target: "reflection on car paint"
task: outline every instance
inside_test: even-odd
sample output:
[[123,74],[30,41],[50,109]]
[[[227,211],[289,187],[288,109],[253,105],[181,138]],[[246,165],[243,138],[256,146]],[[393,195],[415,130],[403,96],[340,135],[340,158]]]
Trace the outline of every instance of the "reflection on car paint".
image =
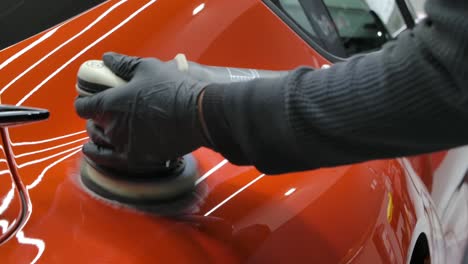
[[[0,94],[2,94],[12,85],[19,79],[25,76],[29,72],[42,63],[48,58],[73,41],[82,35],[89,30],[99,22],[104,19],[107,15],[115,9],[122,4],[128,0],[122,0],[117,3],[113,5],[106,11],[102,14],[95,20],[78,33],[72,37],[55,48],[20,74],[9,83],[0,90]],[[56,31],[60,29],[61,26],[59,26],[48,32],[42,37],[29,46],[13,56],[12,58],[20,56],[46,39],[53,35]]]
[[14,179],[9,169],[4,150],[3,146],[0,146],[0,212],[0,244],[6,239],[11,236],[14,231],[18,226],[17,220],[21,219],[22,209],[21,203],[15,183]]
[[205,3],[203,3],[201,4],[194,9],[192,13],[194,16],[201,12],[205,7]]
[[[49,170],[53,167],[71,157],[81,151],[81,145],[84,141],[80,140],[78,141],[73,141],[69,144],[63,144],[60,146],[67,146],[73,143],[79,143],[79,145],[53,155],[46,156],[45,158],[39,159],[34,160],[29,162],[18,165],[19,169],[27,166],[39,163],[64,154],[73,151],[71,154],[66,155],[55,161],[50,164],[44,168],[36,179],[30,184],[26,186],[26,190],[31,190],[38,186],[47,172]],[[30,202],[28,202],[28,210],[27,214],[24,219],[21,223],[21,227],[17,231],[15,236],[19,244],[30,245],[37,247],[37,253],[34,257],[29,263],[36,263],[40,258],[45,250],[46,245],[44,241],[37,237],[27,237],[22,229],[28,222],[33,212],[33,204]],[[37,151],[34,153],[41,153],[45,151]],[[48,142],[46,140],[40,142]]]
[[[60,27],[61,26],[57,26],[57,27],[49,31],[29,45],[20,51],[11,56],[6,60],[2,63],[0,65],[0,70],[7,66],[8,65],[19,57],[27,52],[50,37],[57,32],[57,31]],[[13,81],[8,85],[7,85],[0,90],[0,94],[4,92],[14,81]]]
[[24,157],[31,155],[37,154],[59,148],[70,145],[76,143],[80,142],[83,143],[85,139],[86,140],[90,138],[89,137],[85,137],[73,141],[64,143],[60,145],[57,145],[52,147],[41,149],[35,151],[22,153],[17,155],[15,153],[15,158],[19,158]]
[[78,149],[81,149],[81,144],[80,146],[76,146],[65,150],[61,152],[50,155],[42,158],[33,160],[20,164],[18,164],[18,168],[22,168],[48,160],[64,154]]
[[47,171],[59,163],[73,156],[81,151],[81,146],[77,148],[73,148],[72,150],[74,150],[73,152],[61,158],[47,166],[39,175],[35,181],[30,184],[26,186],[28,190],[29,189],[33,189],[34,188],[41,182]]
[[[69,60],[51,74],[38,85],[34,88],[16,104],[18,106],[23,104],[29,97],[35,93],[42,87],[51,79],[53,78],[64,69],[87,51],[107,37],[113,33],[127,23],[133,18],[152,4],[158,0],[151,0],[146,4],[139,9],[112,29],[99,38],[75,55]],[[116,7],[121,4],[125,2],[125,0],[123,0],[114,6]],[[109,14],[107,13],[102,15],[103,17]]]
[[11,142],[10,140],[10,144],[13,146],[18,146],[33,145],[51,142],[58,140],[59,140],[77,135],[86,133],[86,130],[82,130],[82,131],[75,132],[73,133],[60,136],[52,138],[50,138],[42,140],[26,142]]
[[[285,176],[265,176],[253,168],[233,166],[217,153],[201,148],[194,153],[202,176],[197,182],[197,188],[206,187],[207,194],[192,213],[170,218],[104,202],[88,194],[79,183],[80,140],[84,140],[84,122],[77,117],[72,107],[75,95],[74,86],[77,67],[85,60],[95,58],[110,49],[131,55],[171,58],[179,52],[184,52],[192,59],[202,63],[219,65],[226,61],[233,66],[282,69],[306,64],[317,68],[327,63],[260,2],[248,0],[228,1],[209,1],[209,7],[193,16],[193,11],[201,1],[158,0],[158,6],[151,1],[134,0],[123,3],[98,24],[72,41],[66,35],[81,31],[118,1],[110,1],[99,8],[65,24],[45,41],[23,54],[3,69],[9,78],[0,79],[1,86],[25,72],[25,61],[41,61],[2,94],[2,99],[8,103],[20,102],[51,109],[51,119],[44,122],[10,129],[15,161],[23,166],[16,168],[30,193],[28,221],[18,229],[17,239],[0,246],[0,255],[5,258],[5,263],[28,263],[32,261],[92,263],[101,260],[109,262],[180,262],[203,263],[214,261],[226,263],[245,261],[296,262],[313,259],[319,263],[370,263],[390,261],[402,262],[410,257],[413,235],[417,233],[420,222],[429,221],[430,204],[421,205],[418,200],[425,190],[417,176],[405,170],[407,164],[392,160],[376,161],[348,166],[289,174]],[[34,57],[35,52],[50,54],[47,61]],[[249,38],[248,46],[233,40]],[[67,41],[59,52],[49,53]],[[26,44],[41,38],[43,34],[31,39]],[[206,38],[199,38],[205,32],[210,32]],[[41,45],[48,47],[45,51],[39,49]],[[84,50],[82,44],[91,43]]]
[[26,245],[31,245],[36,247],[38,251],[37,255],[34,258],[30,263],[33,264],[35,264],[39,259],[42,255],[45,249],[45,245],[44,241],[38,238],[33,238],[25,237],[23,231],[19,231],[16,236],[18,241],[18,243]]
[[228,163],[228,160],[225,159],[219,163],[215,166],[209,170],[204,174],[196,180],[195,185],[197,185],[204,181],[204,180],[210,176],[215,172]]
[[[8,192],[4,197],[1,204],[0,205],[0,217],[6,211],[13,200],[14,196],[15,187],[14,183],[12,183],[11,188]],[[7,170],[4,170],[5,173],[1,173],[0,175],[3,174],[9,173],[11,171]],[[6,228],[2,233],[2,234],[6,232]]]
[[240,193],[258,181],[266,175],[264,174],[262,174],[256,178],[242,187],[238,189],[238,190],[221,202],[204,214],[204,216],[208,216],[226,203],[232,199]]

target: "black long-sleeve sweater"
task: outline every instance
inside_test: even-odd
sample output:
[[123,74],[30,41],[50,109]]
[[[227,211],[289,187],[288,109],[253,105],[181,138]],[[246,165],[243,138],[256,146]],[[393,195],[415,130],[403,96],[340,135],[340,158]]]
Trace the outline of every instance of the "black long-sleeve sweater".
[[468,2],[464,0],[428,0],[426,7],[428,17],[414,28],[401,34],[396,41],[386,44],[381,51],[365,55],[356,56],[345,62],[338,63],[328,69],[314,71],[309,68],[298,68],[283,78],[273,79],[259,79],[243,83],[232,83],[227,85],[213,84],[206,88],[203,99],[203,113],[207,128],[216,150],[237,165],[255,165],[261,171],[272,174],[347,164],[368,160],[418,154],[440,150],[468,144]]

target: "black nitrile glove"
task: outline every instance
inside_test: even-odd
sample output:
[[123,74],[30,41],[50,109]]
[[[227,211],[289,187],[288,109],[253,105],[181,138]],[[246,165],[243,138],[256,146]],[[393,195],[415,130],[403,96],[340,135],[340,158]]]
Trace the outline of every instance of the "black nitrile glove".
[[83,153],[96,164],[113,169],[138,173],[150,172],[161,168],[161,163],[178,158],[202,146],[208,146],[198,117],[197,102],[199,96],[206,84],[198,81],[179,71],[174,63],[168,62],[162,62],[156,59],[130,57],[114,53],[106,53],[103,57],[104,64],[124,80],[129,81],[126,85],[111,88],[89,97],[78,97],[75,102],[76,112],[83,118],[89,119],[87,126],[87,131],[92,141],[83,146]]

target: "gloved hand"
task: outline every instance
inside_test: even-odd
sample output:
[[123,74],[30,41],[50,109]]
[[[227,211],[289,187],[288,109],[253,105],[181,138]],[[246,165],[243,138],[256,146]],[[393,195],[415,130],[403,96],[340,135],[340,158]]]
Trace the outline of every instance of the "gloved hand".
[[124,80],[129,81],[126,85],[111,88],[89,97],[78,97],[75,102],[75,108],[80,117],[88,119],[87,128],[91,141],[83,146],[83,153],[96,164],[112,169],[137,173],[151,172],[160,168],[161,164],[186,154],[202,146],[209,146],[200,123],[197,107],[198,99],[206,84],[192,78],[187,74],[181,73],[173,62],[166,63],[152,58],[144,59],[126,56],[114,53],[106,53],[103,57],[104,64]]

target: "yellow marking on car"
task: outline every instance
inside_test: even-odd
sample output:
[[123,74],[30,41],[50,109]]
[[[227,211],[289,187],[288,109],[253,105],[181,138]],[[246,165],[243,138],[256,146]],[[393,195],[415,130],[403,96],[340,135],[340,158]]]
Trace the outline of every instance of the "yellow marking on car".
[[391,192],[388,193],[388,197],[387,214],[387,219],[389,223],[391,222],[393,215],[393,207],[394,209],[393,201],[393,197]]

